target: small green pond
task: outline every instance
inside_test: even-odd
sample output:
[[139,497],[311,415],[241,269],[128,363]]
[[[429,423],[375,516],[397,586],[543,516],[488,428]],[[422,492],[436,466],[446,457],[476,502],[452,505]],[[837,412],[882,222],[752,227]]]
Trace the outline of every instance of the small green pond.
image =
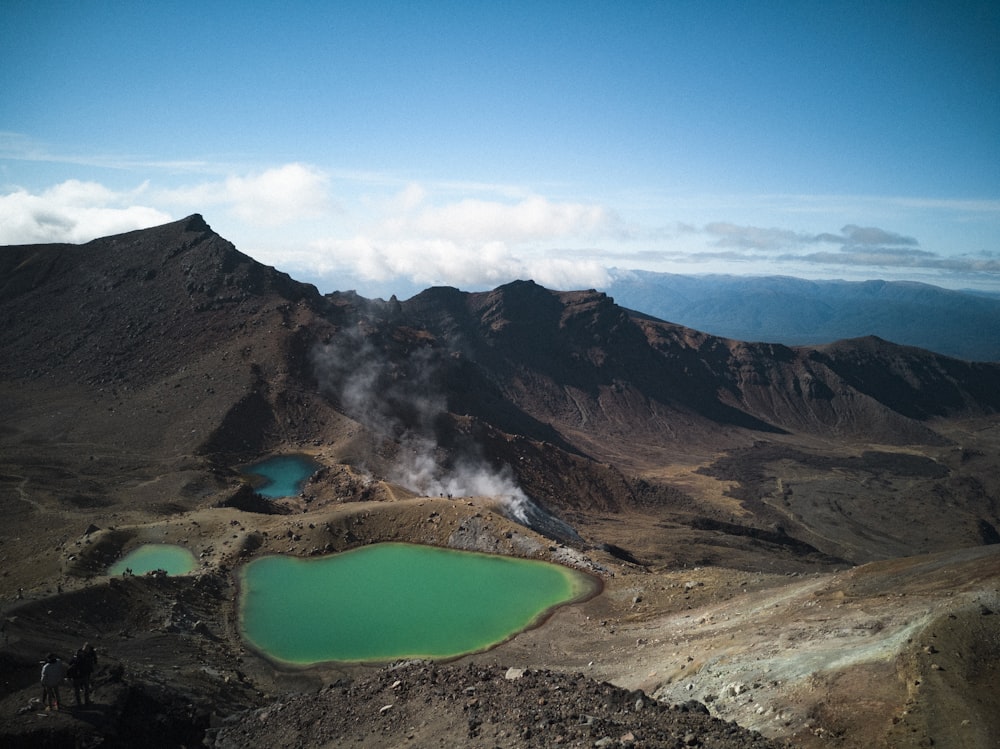
[[383,662],[404,658],[442,659],[485,650],[540,622],[559,605],[584,599],[599,591],[600,581],[585,573],[545,562],[400,543],[381,543],[325,557],[308,559],[270,555],[250,562],[241,569],[240,626],[244,639],[268,658],[301,666],[327,661],[354,662]]
[[197,561],[192,553],[185,547],[168,544],[146,544],[137,548],[113,564],[108,568],[107,575],[120,575],[130,568],[133,573],[137,575],[161,569],[172,575],[183,575],[191,572],[197,567]]
[[256,492],[267,498],[273,499],[298,495],[304,482],[322,466],[307,455],[296,454],[276,456],[242,468],[240,472],[250,477]]

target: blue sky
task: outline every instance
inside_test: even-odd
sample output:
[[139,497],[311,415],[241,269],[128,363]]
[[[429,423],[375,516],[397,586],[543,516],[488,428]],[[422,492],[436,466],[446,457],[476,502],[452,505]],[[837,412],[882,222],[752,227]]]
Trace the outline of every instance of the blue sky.
[[246,254],[327,290],[352,288],[371,296],[406,295],[435,283],[480,290],[523,277],[557,289],[602,286],[612,268],[692,273],[779,274],[818,278],[906,278],[947,286],[1000,290],[1000,5],[993,2],[319,2],[77,3],[3,0],[0,18],[0,244],[86,240],[199,213]]

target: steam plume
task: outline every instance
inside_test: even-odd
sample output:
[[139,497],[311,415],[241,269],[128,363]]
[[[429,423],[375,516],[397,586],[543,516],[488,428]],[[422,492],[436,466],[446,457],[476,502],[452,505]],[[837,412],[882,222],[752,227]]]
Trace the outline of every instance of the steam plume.
[[322,390],[337,402],[345,413],[368,427],[381,437],[392,440],[399,445],[394,461],[387,470],[387,479],[424,496],[483,496],[497,498],[506,516],[547,535],[562,539],[579,539],[573,528],[540,509],[522,490],[509,466],[493,467],[474,444],[465,444],[456,458],[441,448],[437,436],[447,417],[447,401],[442,383],[444,368],[442,351],[428,344],[391,356],[381,335],[362,321],[343,330],[329,342],[313,350],[313,367]]

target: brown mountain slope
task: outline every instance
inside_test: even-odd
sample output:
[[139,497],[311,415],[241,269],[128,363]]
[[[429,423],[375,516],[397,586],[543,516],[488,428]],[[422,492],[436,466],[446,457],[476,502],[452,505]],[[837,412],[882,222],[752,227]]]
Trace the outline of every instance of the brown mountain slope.
[[0,291],[4,315],[2,346],[9,354],[1,370],[5,378],[51,378],[60,383],[70,381],[95,386],[112,386],[126,381],[134,386],[174,373],[178,364],[213,349],[248,326],[260,326],[255,318],[271,306],[316,303],[320,300],[315,290],[250,260],[209,228],[199,215],[184,221],[98,240],[82,245],[7,246],[0,253]]
[[[307,432],[292,427],[294,413],[308,414],[308,406],[295,401],[310,398],[302,389],[306,353],[316,333],[311,326],[328,327],[315,312],[327,305],[314,289],[253,261],[212,231],[199,215],[182,221],[81,244],[7,247],[0,250],[0,333],[0,381],[55,392],[65,388],[80,393],[78,408],[86,410],[96,432],[120,432],[132,446],[158,447],[170,454],[211,450],[217,439],[233,438],[238,448],[256,452],[285,437],[289,427],[300,440]],[[257,428],[228,436],[246,414],[251,414]]]
[[[454,351],[475,361],[489,379],[501,386],[507,398],[540,421],[554,424],[564,433],[580,431],[599,438],[647,439],[656,442],[718,441],[719,435],[741,430],[777,434],[792,431],[844,437],[858,436],[898,444],[942,441],[921,421],[931,416],[969,416],[1000,410],[1000,366],[971,364],[914,349],[844,343],[829,352],[729,341],[635,314],[616,306],[600,292],[550,292],[530,282],[516,282],[487,293],[464,295],[450,289],[432,289],[402,304],[402,310]],[[866,374],[849,369],[846,352],[851,352]]]

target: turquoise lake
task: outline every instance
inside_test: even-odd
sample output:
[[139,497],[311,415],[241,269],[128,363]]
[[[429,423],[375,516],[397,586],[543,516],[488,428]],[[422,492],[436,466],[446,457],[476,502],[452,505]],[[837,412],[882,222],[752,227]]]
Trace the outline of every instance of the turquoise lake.
[[272,499],[297,496],[306,480],[322,466],[307,455],[297,455],[276,456],[242,468],[240,472],[251,478],[255,491],[265,497]]
[[139,575],[160,569],[164,570],[171,575],[181,575],[190,573],[197,567],[197,561],[191,551],[184,547],[167,544],[144,544],[110,566],[107,571],[107,575],[121,575],[127,568],[132,570],[133,574]]
[[328,661],[351,662],[385,662],[403,658],[443,659],[485,650],[542,621],[559,605],[588,598],[600,590],[600,582],[590,575],[551,563],[401,543],[381,543],[317,559],[270,555],[253,561],[241,568],[240,627],[244,639],[266,657],[300,667]]

